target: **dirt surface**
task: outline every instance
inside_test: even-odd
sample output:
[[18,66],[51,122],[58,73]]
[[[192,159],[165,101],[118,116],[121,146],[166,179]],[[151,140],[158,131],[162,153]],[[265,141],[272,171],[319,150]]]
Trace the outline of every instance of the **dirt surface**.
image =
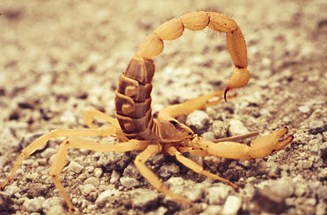
[[[38,136],[56,128],[80,128],[85,126],[82,117],[83,110],[90,106],[112,115],[114,110],[114,93],[120,73],[125,69],[137,47],[145,37],[164,21],[191,11],[202,10],[222,12],[234,18],[242,29],[247,42],[251,79],[247,87],[238,91],[238,98],[191,114],[183,120],[204,138],[212,139],[252,131],[268,132],[286,125],[295,138],[288,147],[263,159],[239,161],[209,157],[188,156],[213,173],[221,175],[238,184],[240,189],[236,191],[224,184],[207,179],[182,166],[173,158],[162,155],[154,156],[147,164],[173,191],[195,201],[192,205],[183,207],[157,191],[141,177],[132,162],[137,153],[96,153],[86,150],[71,150],[67,164],[60,177],[74,204],[81,214],[287,214],[325,214],[327,202],[327,60],[327,4],[325,0],[300,1],[291,0],[259,1],[161,1],[157,3],[149,0],[133,1],[58,1],[0,1],[0,170],[1,181],[7,175],[20,151]],[[200,32],[186,31],[180,40],[168,42],[162,55],[155,59],[157,70],[153,83],[153,109],[157,111],[170,104],[175,104],[224,87],[232,70],[232,63],[225,46],[225,36],[208,30]],[[62,139],[51,141],[23,162],[13,181],[0,195],[0,214],[64,214],[68,208],[48,176],[53,155]],[[106,138],[106,142],[115,141]]]

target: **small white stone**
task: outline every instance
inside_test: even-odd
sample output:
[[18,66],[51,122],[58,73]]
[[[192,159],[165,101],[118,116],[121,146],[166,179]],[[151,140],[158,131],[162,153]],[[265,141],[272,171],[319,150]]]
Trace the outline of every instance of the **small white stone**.
[[215,205],[212,205],[208,206],[206,210],[199,214],[202,215],[216,215],[221,214],[221,210],[222,210],[221,206]]
[[41,153],[41,157],[48,159],[53,155],[56,153],[56,149],[52,148],[48,148],[46,149]]
[[249,133],[248,129],[245,127],[241,121],[234,119],[233,119],[229,121],[229,131],[231,135],[231,136],[242,135]]
[[96,200],[96,205],[99,207],[103,207],[107,201],[108,201],[110,197],[115,197],[120,195],[120,191],[113,189],[115,190],[105,190],[104,192],[100,193],[97,199]]
[[100,168],[95,168],[94,171],[94,173],[93,173],[95,177],[100,178],[103,172],[104,171]]
[[302,113],[306,113],[310,112],[310,108],[307,106],[303,105],[303,106],[298,107],[298,110]]
[[242,201],[242,199],[241,198],[237,196],[231,195],[232,196],[228,196],[223,207],[222,215],[236,215],[241,207]]
[[68,167],[68,169],[78,174],[82,172],[80,171],[82,171],[84,167],[76,162],[75,161],[71,161]]
[[73,112],[69,111],[65,111],[60,117],[59,119],[61,121],[59,122],[71,124],[76,124],[76,118]]
[[209,123],[209,117],[207,113],[203,111],[197,110],[188,115],[186,121],[186,125],[187,125],[193,130],[197,133],[202,133],[208,127]]
[[91,193],[96,191],[96,189],[94,185],[90,184],[83,184],[85,185],[80,185],[79,188],[81,192],[84,196],[87,196]]
[[119,172],[115,170],[114,169],[111,175],[110,182],[111,184],[112,182],[112,184],[116,182],[120,179],[120,175],[121,176]]
[[133,205],[136,207],[145,209],[150,206],[154,204],[158,201],[158,196],[159,198],[158,192],[152,190],[140,188],[136,189],[131,191],[133,201]]
[[226,137],[227,132],[228,128],[227,130],[227,125],[226,123],[222,121],[217,120],[213,122],[213,132],[215,137],[217,138],[221,138]]
[[86,179],[84,183],[87,184],[91,184],[96,187],[99,186],[100,180],[99,182],[99,178],[95,177],[90,177]]
[[6,193],[10,195],[11,196],[20,192],[21,191],[19,187],[15,185],[10,185],[5,188]]
[[39,198],[30,199],[26,199],[23,204],[23,207],[29,212],[37,212],[41,210],[42,209],[42,205],[45,200],[43,197],[37,197]]
[[132,188],[140,185],[139,181],[133,178],[124,176],[120,178],[120,181],[123,186],[127,188]]
[[[57,212],[61,211],[64,212],[63,206],[61,204],[62,199],[59,197],[53,197],[46,199],[42,205],[44,211],[45,209],[46,214],[57,214],[55,213],[57,210]],[[60,213],[56,213],[58,214]]]
[[218,204],[223,200],[225,200],[231,190],[228,186],[223,185],[219,186],[211,187],[207,189],[207,193],[206,197],[209,201],[209,204]]

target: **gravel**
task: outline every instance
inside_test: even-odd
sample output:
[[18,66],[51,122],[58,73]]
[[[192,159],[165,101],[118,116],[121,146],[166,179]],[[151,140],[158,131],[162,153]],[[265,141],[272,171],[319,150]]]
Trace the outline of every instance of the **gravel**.
[[[41,135],[55,128],[84,128],[83,111],[91,106],[113,116],[115,91],[119,77],[142,40],[167,19],[179,16],[185,12],[203,9],[218,11],[233,17],[241,28],[247,42],[251,78],[247,87],[236,91],[237,97],[208,108],[177,118],[190,126],[198,135],[211,140],[257,131],[267,133],[286,125],[295,138],[289,146],[262,159],[247,161],[237,161],[209,156],[203,157],[185,154],[211,172],[224,177],[239,185],[237,191],[220,182],[210,180],[186,168],[175,159],[163,154],[154,155],[145,163],[171,190],[194,201],[191,205],[184,207],[157,191],[140,175],[133,162],[138,152],[116,153],[102,153],[78,149],[69,150],[66,164],[59,177],[80,214],[293,214],[324,215],[326,210],[327,187],[327,107],[326,43],[327,31],[326,0],[300,1],[282,0],[257,2],[253,0],[245,1],[198,1],[191,7],[188,0],[155,2],[148,0],[119,2],[101,0],[72,2],[58,1],[31,2],[5,1],[0,8],[0,25],[3,30],[0,36],[1,51],[0,66],[0,170],[0,182],[8,174],[20,151]],[[155,61],[157,71],[153,80],[152,106],[154,111],[225,87],[232,68],[230,56],[226,50],[226,40],[223,34],[213,33],[209,29],[198,33],[186,31],[181,39],[165,43],[165,51]],[[53,157],[64,138],[55,138],[50,140],[37,151],[24,160],[13,180],[0,194],[0,214],[67,214],[67,206],[48,175]],[[115,138],[99,138],[95,140],[111,144]],[[100,125],[107,126],[106,122],[96,121]]]
[[224,204],[222,212],[223,215],[236,215],[240,209],[241,207],[242,200],[241,198],[237,196],[231,195],[232,196],[228,196],[225,203]]

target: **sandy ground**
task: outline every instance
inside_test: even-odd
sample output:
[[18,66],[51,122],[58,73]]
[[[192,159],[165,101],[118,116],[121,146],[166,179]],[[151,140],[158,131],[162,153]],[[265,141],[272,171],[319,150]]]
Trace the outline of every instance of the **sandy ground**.
[[[231,16],[237,21],[247,40],[251,79],[247,87],[238,91],[237,98],[189,115],[185,122],[201,135],[210,139],[250,131],[266,132],[287,125],[295,137],[294,141],[285,149],[263,159],[242,162],[212,157],[189,156],[211,172],[221,175],[240,185],[240,190],[236,191],[224,184],[207,179],[180,165],[175,159],[162,155],[155,156],[147,164],[175,192],[181,194],[195,202],[184,208],[155,190],[139,175],[132,162],[137,153],[112,153],[104,154],[83,150],[72,150],[61,178],[75,205],[82,214],[294,214],[325,214],[327,200],[327,72],[327,4],[325,0],[299,1],[290,0],[258,1],[160,1],[103,1],[39,1],[0,1],[0,167],[0,178],[4,179],[21,150],[38,136],[56,128],[83,128],[82,113],[89,105],[112,116],[114,109],[114,93],[120,73],[124,70],[140,42],[157,26],[169,19],[194,10],[218,11]],[[225,47],[225,35],[206,30],[201,32],[186,32],[180,40],[166,43],[165,52],[156,59],[157,71],[154,78],[153,109],[158,110],[170,104],[178,103],[211,91],[224,88],[233,66]],[[50,140],[47,145],[24,161],[13,182],[0,193],[0,214],[60,214],[67,210],[66,205],[48,176],[52,157],[60,140]]]

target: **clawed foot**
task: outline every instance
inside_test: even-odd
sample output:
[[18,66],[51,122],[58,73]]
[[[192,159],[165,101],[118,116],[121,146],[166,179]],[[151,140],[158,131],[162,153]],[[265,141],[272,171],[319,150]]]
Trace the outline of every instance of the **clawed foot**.
[[251,145],[251,149],[249,153],[252,158],[260,158],[270,154],[275,151],[277,151],[281,149],[287,145],[294,139],[293,135],[291,135],[285,136],[288,132],[288,127],[284,127],[268,135],[259,136],[254,140],[253,140]]

